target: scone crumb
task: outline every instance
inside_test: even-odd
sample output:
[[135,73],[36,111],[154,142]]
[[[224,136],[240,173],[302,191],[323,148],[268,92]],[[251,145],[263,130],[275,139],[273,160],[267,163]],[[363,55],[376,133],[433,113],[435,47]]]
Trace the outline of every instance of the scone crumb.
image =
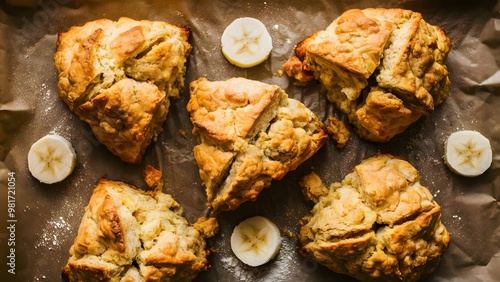
[[350,137],[350,133],[345,124],[341,121],[334,117],[328,117],[328,122],[326,126],[328,134],[329,134],[336,143],[336,147],[339,149],[343,149]]
[[304,176],[299,180],[299,184],[301,187],[302,192],[305,198],[316,203],[319,201],[320,197],[327,195],[329,188],[325,186],[325,185],[320,178],[318,174],[317,175],[314,171]]
[[292,238],[294,237],[294,233],[287,228],[286,227],[282,229],[282,232],[289,237]]
[[187,134],[185,133],[187,132],[181,129],[178,130],[179,135],[183,137],[184,138],[186,138]]
[[277,73],[279,77],[282,77],[283,75],[283,70],[280,69],[280,71],[279,69]]
[[149,164],[145,166],[144,173],[144,179],[148,187],[159,190],[161,190],[162,186],[162,173],[158,170]]
[[303,85],[310,81],[314,78],[313,73],[308,70],[305,69],[305,67],[300,59],[296,56],[294,56],[289,59],[283,66],[283,68],[286,73],[289,77],[293,77],[297,80],[296,84],[301,84]]

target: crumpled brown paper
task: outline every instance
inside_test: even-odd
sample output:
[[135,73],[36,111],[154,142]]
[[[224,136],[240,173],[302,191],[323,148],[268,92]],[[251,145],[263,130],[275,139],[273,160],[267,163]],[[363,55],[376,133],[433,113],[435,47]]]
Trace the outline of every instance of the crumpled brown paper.
[[[316,155],[262,193],[257,201],[243,204],[238,210],[218,215],[222,231],[208,242],[215,251],[210,257],[212,268],[198,277],[197,281],[354,281],[348,277],[336,274],[299,254],[296,234],[300,220],[313,206],[301,196],[298,179],[313,168],[328,183],[341,180],[357,163],[379,151],[396,155],[411,162],[421,173],[421,183],[429,188],[442,208],[442,220],[453,237],[438,269],[425,281],[500,281],[500,215],[498,201],[500,186],[500,8],[498,1],[325,1],[244,1],[238,0],[196,1],[91,1],[45,0],[20,7],[0,3],[0,236],[0,277],[2,281],[58,281],[85,207],[98,180],[103,177],[125,181],[145,188],[141,175],[145,164],[152,164],[163,172],[164,192],[172,194],[186,210],[186,216],[191,222],[208,212],[204,204],[206,199],[192,154],[195,143],[186,107],[189,96],[187,85],[202,75],[213,81],[239,76],[279,85],[293,98],[301,100],[324,121],[331,115],[345,121],[345,117],[328,102],[317,83],[297,87],[288,77],[277,75],[282,65],[293,53],[294,45],[313,32],[323,29],[348,8],[385,7],[401,7],[421,12],[425,20],[444,29],[452,41],[453,47],[447,61],[451,82],[450,96],[430,116],[419,121],[387,143],[378,144],[360,140],[354,132],[344,150],[336,150],[334,142],[327,143]],[[102,18],[118,19],[121,15],[137,19],[161,20],[189,26],[192,31],[190,41],[193,45],[185,81],[186,89],[179,100],[173,101],[163,132],[156,143],[149,147],[142,164],[134,166],[124,165],[93,137],[88,125],[78,119],[57,96],[57,75],[52,58],[58,33],[91,20]],[[244,16],[256,17],[266,25],[273,39],[273,50],[269,60],[251,69],[240,69],[228,63],[220,52],[220,37],[225,27],[236,18]],[[276,259],[261,267],[251,268],[239,262],[230,250],[229,239],[235,225],[252,215],[264,215],[274,221],[282,231],[283,245]],[[27,153],[32,143],[48,133],[57,133],[67,138],[74,146],[78,157],[76,169],[70,177],[59,184],[49,185],[40,184],[27,170]],[[444,142],[449,134],[460,129],[478,130],[491,140],[494,154],[493,165],[484,175],[470,179],[455,175],[448,170],[442,159]],[[15,206],[13,217],[9,217],[8,204]]]

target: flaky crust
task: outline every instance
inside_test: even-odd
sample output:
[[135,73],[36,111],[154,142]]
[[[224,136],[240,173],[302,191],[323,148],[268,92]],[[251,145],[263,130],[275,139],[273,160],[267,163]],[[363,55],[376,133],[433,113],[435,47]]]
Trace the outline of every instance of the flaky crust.
[[362,162],[340,183],[335,183],[328,187],[324,185],[318,175],[312,173],[301,179],[300,184],[306,197],[316,203],[310,214],[302,218],[299,238],[303,253],[334,271],[352,276],[362,281],[418,281],[434,271],[449,243],[451,237],[441,221],[441,210],[428,189],[420,184],[418,171],[407,162],[389,155],[379,154]]
[[[420,13],[401,9],[370,8],[362,10],[356,9],[348,10],[336,19],[326,29],[313,34],[298,44],[295,49],[296,56],[287,61],[283,67],[286,73],[304,84],[315,77],[326,87],[328,99],[347,115],[361,137],[376,142],[385,142],[401,132],[420,117],[432,113],[435,106],[439,105],[447,95],[450,83],[447,69],[444,62],[451,47],[450,41],[442,30],[425,22]],[[399,110],[390,112],[387,119],[383,107],[365,107],[366,99],[373,92],[382,92],[392,95],[395,99],[384,99],[392,106],[399,102]],[[361,118],[357,111],[362,107],[371,109],[363,112]]]
[[[78,233],[70,250],[70,257],[64,269],[64,276],[70,281],[192,281],[200,271],[206,270],[208,266],[206,244],[204,238],[213,236],[219,227],[215,218],[202,218],[192,226],[182,215],[183,211],[179,204],[169,195],[161,192],[162,188],[146,192],[125,183],[101,179],[94,190],[81,222]],[[158,173],[150,170],[148,180],[153,187],[158,184]]]
[[170,98],[177,98],[184,84],[185,63],[192,47],[188,44],[189,29],[158,21],[137,21],[127,18],[121,18],[117,21],[102,19],[89,22],[82,26],[74,26],[64,33],[59,34],[57,42],[57,51],[54,56],[54,61],[58,74],[58,89],[61,98],[81,119],[89,123],[97,139],[101,142],[113,153],[127,163],[136,163],[140,162],[147,146],[154,140],[161,131],[168,112]]
[[289,98],[280,87],[242,78],[233,78],[226,81],[211,82],[203,77],[190,84],[191,98],[187,106],[194,126],[193,132],[198,136],[199,143],[194,149],[194,156],[198,164],[200,176],[206,188],[208,204],[218,211],[227,211],[235,209],[244,202],[256,199],[262,189],[270,186],[272,181],[280,179],[318,151],[328,138],[324,127],[315,114],[298,101]]

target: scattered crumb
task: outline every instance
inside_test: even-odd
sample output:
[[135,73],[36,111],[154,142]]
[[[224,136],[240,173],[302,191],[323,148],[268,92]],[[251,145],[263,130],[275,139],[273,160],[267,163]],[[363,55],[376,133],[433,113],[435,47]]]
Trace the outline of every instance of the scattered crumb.
[[185,138],[186,138],[186,132],[184,130],[180,129],[178,131],[179,135],[180,135]]
[[286,227],[282,229],[282,232],[286,235],[291,238],[294,236],[293,232],[292,232],[287,228]]
[[296,82],[304,84],[312,80],[314,77],[311,71],[305,69],[303,64],[301,60],[296,56],[294,56],[289,59],[283,66],[284,69],[286,73],[289,77],[293,77],[298,81]]
[[319,198],[323,196],[328,194],[329,188],[325,186],[321,179],[314,171],[302,177],[299,181],[299,185],[301,188],[303,196],[308,200],[315,203],[319,202]]
[[148,187],[161,190],[162,188],[162,181],[161,176],[162,178],[162,173],[158,170],[156,169],[152,166],[148,164],[148,165],[145,166],[144,173],[144,179]]
[[336,141],[336,148],[341,149],[345,146],[348,141],[350,137],[350,133],[349,131],[343,122],[333,117],[329,117],[328,120],[327,126],[327,130],[328,134],[332,137],[332,139]]
[[277,70],[279,71],[277,72],[279,77],[283,76],[283,70],[279,69],[281,70]]

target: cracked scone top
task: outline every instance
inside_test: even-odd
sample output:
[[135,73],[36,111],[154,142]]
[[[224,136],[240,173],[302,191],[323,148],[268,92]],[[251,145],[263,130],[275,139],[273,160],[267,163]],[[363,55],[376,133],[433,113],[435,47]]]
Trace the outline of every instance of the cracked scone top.
[[156,189],[146,192],[126,183],[101,179],[94,191],[80,223],[78,233],[70,250],[70,257],[62,273],[70,281],[135,281],[192,281],[200,271],[207,270],[209,266],[207,258],[209,252],[206,248],[205,238],[213,236],[218,229],[218,224],[215,218],[201,218],[192,225],[182,216],[183,209],[169,194],[161,193],[161,173],[148,166],[146,172],[146,183]]
[[198,144],[194,148],[194,156],[199,168],[199,174],[206,188],[208,204],[218,211],[235,210],[241,203],[256,199],[261,190],[271,185],[272,180],[279,180],[318,151],[324,144],[328,138],[323,125],[314,113],[297,100],[289,99],[287,94],[278,86],[242,78],[234,78],[224,81],[209,81],[203,77],[190,84],[190,99],[187,108],[194,126],[193,131],[198,138]]
[[184,84],[185,64],[192,47],[188,42],[189,29],[158,21],[137,21],[123,17],[116,21],[101,19],[86,23],[85,25],[72,27],[66,32],[59,34],[57,42],[57,51],[54,56],[55,66],[58,72],[58,89],[61,98],[81,119],[89,124],[96,138],[114,154],[127,163],[139,163],[148,145],[161,133],[163,123],[166,118],[171,98],[177,98]]
[[450,83],[445,61],[452,44],[442,29],[425,22],[421,14],[413,11],[400,9],[369,8],[362,10],[356,9],[348,10],[341,15],[324,30],[314,33],[296,45],[295,55],[282,66],[287,74],[304,83],[317,78],[326,89],[328,99],[345,113],[361,137],[376,142],[385,142],[403,131],[411,124],[423,116],[432,113],[435,106],[439,105],[448,94]]
[[310,214],[302,218],[299,236],[302,254],[314,259],[336,272],[352,276],[362,281],[418,281],[435,270],[450,241],[450,236],[441,220],[441,208],[434,200],[429,190],[420,184],[418,171],[407,162],[386,154],[379,154],[363,161],[340,183],[335,183],[326,188],[317,174],[312,173],[301,179],[300,183],[306,198],[316,203]]

